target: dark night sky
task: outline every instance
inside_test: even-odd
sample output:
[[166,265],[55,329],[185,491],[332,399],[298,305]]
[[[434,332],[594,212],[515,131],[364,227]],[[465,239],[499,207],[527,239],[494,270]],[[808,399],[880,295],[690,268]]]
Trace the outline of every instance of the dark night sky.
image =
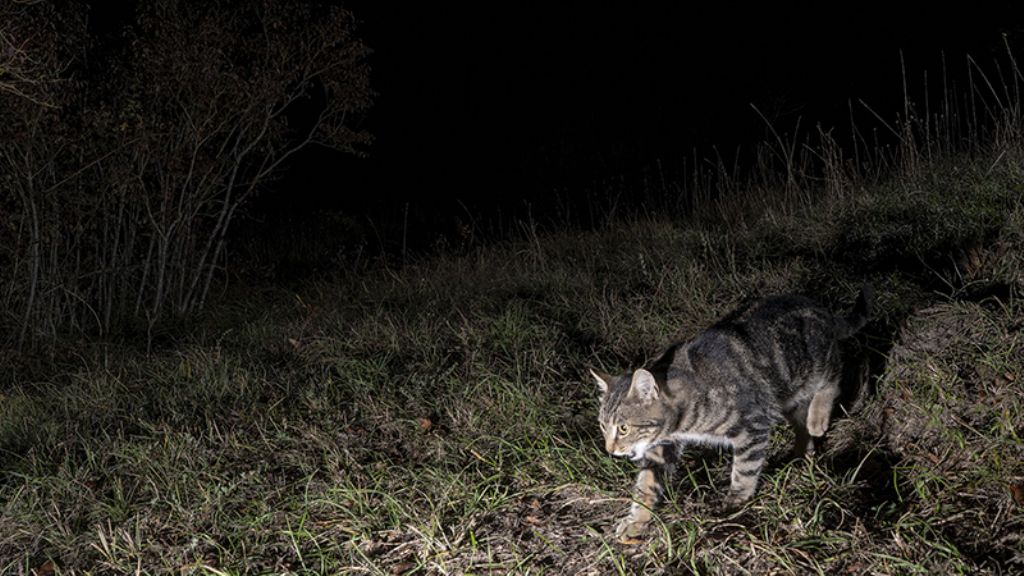
[[694,150],[732,150],[764,138],[765,126],[750,107],[751,102],[783,128],[791,128],[799,116],[804,124],[848,125],[847,100],[862,98],[880,111],[894,111],[901,99],[900,56],[903,52],[911,82],[920,85],[926,68],[937,87],[943,50],[952,75],[962,72],[967,51],[983,62],[1000,47],[1000,32],[1019,38],[1022,26],[1016,2],[905,6],[898,2],[810,3],[800,7],[705,5],[682,2],[638,5],[591,3],[560,6],[480,2],[457,7],[420,3],[382,5],[376,2],[347,2],[361,23],[360,34],[372,49],[373,87],[379,96],[367,122],[376,139],[369,159],[353,160],[320,153],[305,155],[288,180],[290,205],[339,208],[356,214],[393,211],[409,202],[420,215],[449,209],[454,198],[482,211],[496,204],[511,206],[561,190],[583,190],[602,179],[635,172],[657,161],[676,166]]

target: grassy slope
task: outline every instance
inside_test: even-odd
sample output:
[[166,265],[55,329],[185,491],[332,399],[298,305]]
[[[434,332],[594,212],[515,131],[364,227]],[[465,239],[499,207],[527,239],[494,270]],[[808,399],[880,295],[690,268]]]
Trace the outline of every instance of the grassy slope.
[[[662,572],[935,573],[1024,570],[1024,507],[1011,499],[1010,485],[1024,481],[1024,350],[1021,255],[1024,238],[1024,176],[1017,170],[978,163],[836,199],[733,217],[729,228],[700,221],[642,220],[587,234],[565,232],[437,258],[395,271],[380,269],[304,286],[299,293],[254,291],[219,309],[203,335],[148,357],[125,350],[69,361],[56,373],[11,387],[0,394],[0,562],[1,573],[279,573],[655,573]],[[627,506],[632,467],[604,456],[595,419],[596,399],[584,369],[624,370],[641,362],[672,340],[691,336],[747,296],[788,291],[806,292],[842,310],[863,280],[874,282],[879,297],[876,317],[859,343],[876,360],[890,358],[872,393],[832,430],[828,447],[813,463],[784,461],[788,432],[779,430],[773,463],[754,502],[733,516],[714,511],[727,479],[727,453],[691,453],[653,534],[640,546],[613,543],[607,530]]]

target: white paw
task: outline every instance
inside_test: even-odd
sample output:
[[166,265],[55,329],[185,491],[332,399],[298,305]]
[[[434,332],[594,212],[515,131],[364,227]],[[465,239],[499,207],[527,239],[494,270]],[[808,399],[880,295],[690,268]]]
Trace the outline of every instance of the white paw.
[[634,540],[643,535],[646,531],[648,526],[648,522],[643,522],[636,520],[629,516],[619,521],[615,529],[615,538],[619,541],[625,543],[635,543],[633,542],[627,542]]
[[829,414],[822,415],[812,415],[808,417],[807,426],[808,433],[813,437],[820,437],[824,435],[827,430],[829,423]]

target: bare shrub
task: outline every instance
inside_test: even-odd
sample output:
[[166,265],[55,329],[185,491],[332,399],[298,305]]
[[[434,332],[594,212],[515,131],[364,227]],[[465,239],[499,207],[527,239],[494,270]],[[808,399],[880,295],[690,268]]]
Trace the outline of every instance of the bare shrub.
[[[344,8],[263,0],[239,7],[229,2],[192,3],[164,0],[141,3],[127,31],[90,55],[89,66],[73,66],[74,56],[61,51],[88,43],[49,19],[56,10],[47,2],[5,6],[17,18],[1,20],[0,39],[5,59],[0,70],[0,96],[20,103],[0,108],[0,125],[19,132],[0,141],[0,157],[6,177],[0,190],[3,233],[14,241],[5,245],[4,296],[6,315],[21,343],[69,329],[107,332],[128,322],[141,322],[148,330],[166,318],[189,316],[202,308],[216,274],[225,269],[226,235],[241,206],[274,178],[282,164],[301,149],[316,143],[359,155],[371,137],[356,126],[371,103],[367,47],[354,35],[355,17]],[[34,42],[39,34],[49,43]]]

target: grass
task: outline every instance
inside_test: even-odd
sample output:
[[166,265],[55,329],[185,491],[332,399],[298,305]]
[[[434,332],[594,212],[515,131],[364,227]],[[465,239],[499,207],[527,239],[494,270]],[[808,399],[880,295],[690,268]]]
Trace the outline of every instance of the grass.
[[[436,257],[399,269],[370,269],[307,284],[298,293],[272,289],[227,300],[202,330],[152,355],[112,345],[94,347],[31,380],[15,378],[0,397],[0,573],[169,573],[536,574],[549,573],[998,573],[1024,569],[1024,512],[1010,491],[1024,479],[1024,415],[1021,280],[1021,173],[959,174],[951,202],[949,179],[902,190],[897,184],[779,214],[766,212],[739,229],[653,218],[622,223],[590,234],[563,232]],[[631,547],[614,542],[608,529],[628,505],[631,466],[602,454],[587,366],[620,371],[641,362],[670,340],[691,336],[747,296],[801,290],[844,309],[864,279],[876,283],[879,309],[861,345],[887,361],[858,412],[836,422],[827,449],[811,462],[785,460],[786,432],[779,432],[770,468],[753,503],[727,517],[715,509],[727,478],[727,453],[690,453],[649,538]],[[981,252],[976,269],[955,266],[967,249]],[[987,297],[981,287],[1005,289],[1003,298]]]
[[[80,344],[43,367],[15,362],[0,392],[0,574],[187,574],[296,573],[300,574],[993,573],[1024,571],[1024,334],[1024,260],[1024,178],[1017,153],[947,158],[850,192],[737,202],[682,220],[658,215],[619,221],[593,232],[563,230],[426,258],[401,268],[363,267],[291,288],[238,287],[186,336],[169,340],[150,355],[129,344]],[[786,461],[787,431],[780,430],[758,494],[747,507],[726,516],[716,510],[728,476],[728,453],[689,452],[651,533],[636,545],[616,543],[608,530],[628,506],[632,467],[603,454],[588,366],[613,372],[639,365],[672,340],[691,337],[748,296],[801,291],[845,310],[863,281],[873,282],[878,298],[874,319],[850,352],[852,372],[864,361],[871,369],[870,391],[852,400],[814,461]]]

